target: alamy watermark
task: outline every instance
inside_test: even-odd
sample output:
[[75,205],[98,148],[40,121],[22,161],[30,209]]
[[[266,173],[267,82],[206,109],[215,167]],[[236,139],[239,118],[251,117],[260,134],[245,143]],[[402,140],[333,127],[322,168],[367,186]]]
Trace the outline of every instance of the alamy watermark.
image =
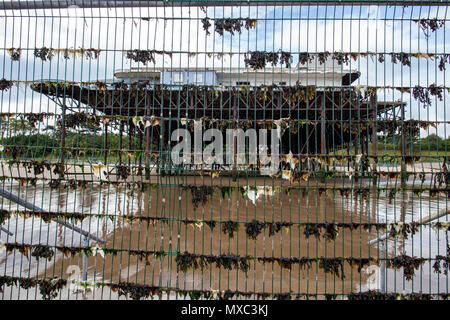
[[271,130],[270,139],[270,145],[268,130],[264,129],[257,130],[249,128],[245,131],[242,129],[228,129],[224,132],[218,129],[212,128],[203,131],[201,120],[194,122],[193,140],[189,130],[184,128],[180,128],[173,131],[171,135],[171,142],[177,143],[172,147],[171,154],[171,159],[174,165],[227,165],[232,166],[239,165],[253,165],[258,167],[262,174],[274,174],[279,171],[280,157],[280,148],[281,132],[279,128]]

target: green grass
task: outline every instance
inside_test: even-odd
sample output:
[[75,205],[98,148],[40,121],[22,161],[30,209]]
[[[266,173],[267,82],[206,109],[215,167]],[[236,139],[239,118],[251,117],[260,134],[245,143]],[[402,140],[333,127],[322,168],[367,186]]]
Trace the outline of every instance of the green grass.
[[[0,143],[4,147],[1,156],[4,158],[13,158],[13,150],[17,151],[16,157],[22,159],[31,159],[35,160],[42,159],[60,159],[62,149],[61,138],[56,135],[48,134],[26,134],[24,135],[18,135],[2,139]],[[105,151],[104,148],[104,135],[72,133],[68,133],[65,140],[65,150],[67,159],[88,160],[103,160]],[[119,152],[119,134],[108,133],[107,145],[108,161],[117,161]],[[135,158],[144,151],[140,149],[137,137],[131,137],[124,135],[122,139],[122,150],[129,150],[133,153]],[[122,152],[122,159],[126,159],[128,152]],[[153,144],[152,148],[157,148]]]

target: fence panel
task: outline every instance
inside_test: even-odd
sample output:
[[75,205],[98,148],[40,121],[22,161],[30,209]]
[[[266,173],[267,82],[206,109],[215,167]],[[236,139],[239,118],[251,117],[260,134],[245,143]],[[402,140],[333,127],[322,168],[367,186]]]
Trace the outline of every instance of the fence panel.
[[0,5],[0,135],[0,296],[3,300],[28,299],[448,299],[449,240],[448,197],[450,193],[448,111],[450,49],[447,4],[440,1],[241,1],[3,1]]

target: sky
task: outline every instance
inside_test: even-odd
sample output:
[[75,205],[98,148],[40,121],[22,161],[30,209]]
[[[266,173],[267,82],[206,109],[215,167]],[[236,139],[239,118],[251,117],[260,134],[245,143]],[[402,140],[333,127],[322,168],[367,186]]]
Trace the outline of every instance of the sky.
[[[244,53],[255,50],[274,51],[282,50],[293,53],[295,66],[298,52],[399,52],[450,53],[449,28],[448,24],[426,37],[415,19],[449,19],[448,7],[327,6],[308,6],[210,7],[205,14],[199,7],[185,8],[168,7],[162,8],[59,9],[43,10],[0,11],[0,78],[29,81],[44,79],[54,79],[70,81],[92,81],[112,79],[115,70],[144,66],[126,59],[124,52],[131,49],[152,50],[162,50],[173,53],[171,58],[167,55],[157,55],[155,64],[149,63],[148,67],[216,67],[226,69],[232,67],[244,67]],[[361,71],[361,77],[353,85],[368,86],[427,86],[434,84],[448,87],[450,64],[446,71],[439,71],[437,67],[438,61],[412,58],[411,67],[391,63],[389,56],[383,64],[367,56],[352,62],[344,68]],[[0,93],[2,112],[60,112],[54,103],[44,96],[31,91],[25,84]],[[433,100],[432,106],[425,108],[408,94],[390,90],[378,90],[378,100],[401,100],[407,102],[406,118],[434,121],[449,121],[445,106],[449,96],[445,93],[443,101]],[[209,36],[203,29],[201,21],[204,17],[215,18],[240,17],[258,19],[256,28],[233,35],[226,33],[220,37],[211,26]],[[98,59],[74,58],[67,60],[57,55],[50,61],[42,61],[34,56],[34,49],[44,46],[54,48],[93,48],[102,50]],[[23,49],[20,61],[12,61],[6,50],[12,47]],[[448,138],[450,128],[441,123],[437,128],[421,134],[437,133]],[[207,52],[224,53],[223,57],[208,56]]]

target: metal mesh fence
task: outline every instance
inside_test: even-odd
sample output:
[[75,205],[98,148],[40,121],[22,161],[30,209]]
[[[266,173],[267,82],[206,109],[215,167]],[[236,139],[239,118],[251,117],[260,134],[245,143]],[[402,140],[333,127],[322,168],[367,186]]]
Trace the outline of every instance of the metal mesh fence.
[[1,1],[0,6],[0,135],[0,299],[448,299],[449,238],[448,201],[450,178],[447,110],[449,54],[447,4],[440,1],[242,1]]

